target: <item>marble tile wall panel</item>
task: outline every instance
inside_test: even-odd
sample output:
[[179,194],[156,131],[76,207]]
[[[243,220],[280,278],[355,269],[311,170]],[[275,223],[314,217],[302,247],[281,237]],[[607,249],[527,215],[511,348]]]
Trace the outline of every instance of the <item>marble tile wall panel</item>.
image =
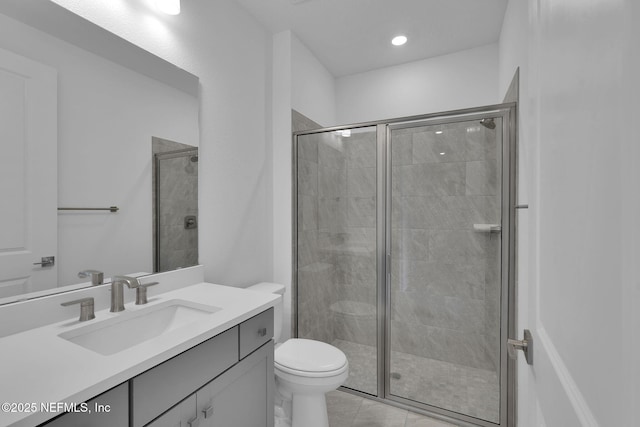
[[307,195],[300,194],[297,201],[298,205],[298,222],[297,226],[300,231],[317,231],[319,227],[318,216],[318,200],[316,197]]
[[323,197],[318,199],[318,224],[319,230],[325,231],[338,232],[343,231],[347,223],[347,199],[344,197]]
[[485,320],[487,341],[486,344],[486,352],[490,360],[493,361],[495,371],[499,373],[501,343],[500,336],[501,302],[501,266],[499,260],[499,253],[501,249],[501,245],[497,238],[490,241],[491,245],[486,270],[485,305]]
[[394,196],[392,198],[392,224],[394,228],[416,228],[450,230],[472,230],[475,223],[500,223],[499,200],[493,196]]
[[351,249],[352,255],[361,255],[375,257],[376,241],[376,227],[348,227],[343,234],[343,240],[347,248]]
[[376,197],[349,197],[347,203],[347,227],[376,227]]
[[336,280],[336,289],[334,295],[336,301],[355,301],[374,305],[375,306],[377,302],[377,290],[376,283],[372,282],[366,283],[342,283]]
[[428,292],[434,295],[455,297],[473,300],[485,300],[485,273],[486,267],[479,265],[464,265],[457,263],[448,263],[414,260],[403,260],[393,259],[391,265],[392,292],[398,291],[415,292],[419,291]]
[[376,194],[376,168],[372,167],[366,167],[362,168],[358,167],[359,168],[349,168],[347,172],[347,189],[349,197],[374,197]]
[[317,164],[318,162],[318,140],[322,138],[322,134],[311,134],[309,135],[303,135],[298,138],[297,148],[298,150],[297,154],[299,160],[305,160]]
[[332,286],[335,267],[332,262],[316,262],[298,269],[298,310],[302,315],[298,319],[298,324],[300,336],[327,342],[333,338],[333,320],[330,313],[326,308],[332,303]]
[[321,240],[320,233],[316,231],[298,231],[298,268],[303,267],[318,262],[323,262],[327,261],[327,257],[319,243]]
[[346,160],[345,145],[341,138],[336,136],[332,133],[324,133],[315,135],[314,137],[319,139],[318,145],[318,164],[327,168],[342,169],[346,167]]
[[[197,164],[190,161],[190,155],[179,157],[162,159],[156,171],[158,175],[158,200],[155,200],[157,217],[153,219],[159,221],[154,240],[159,244],[159,264],[155,267],[160,271],[164,271],[198,264],[198,240],[197,229],[184,229],[184,218],[189,215],[198,216],[198,206],[197,195],[198,191]],[[160,141],[160,143],[154,139],[154,149],[162,150],[172,146],[171,141]]]
[[359,316],[332,312],[333,320],[333,335],[334,339],[344,340],[359,344],[370,346],[375,346],[377,341],[377,322],[375,316]]
[[391,140],[391,159],[392,165],[409,165],[413,164],[413,150],[412,133],[395,131]]
[[355,284],[369,285],[375,288],[377,277],[375,257],[368,256],[348,255],[343,255],[339,257],[340,261],[337,272],[338,276],[338,283],[346,285]]
[[[418,131],[412,134],[412,139],[413,155],[412,159],[414,164],[441,162],[463,162],[467,160],[467,148],[465,139],[466,133],[466,129],[455,128],[445,130],[440,126],[428,130]],[[435,131],[442,131],[442,134],[436,134]]]
[[392,168],[392,185],[393,191],[396,196],[405,196],[462,195],[466,194],[466,168],[464,162],[452,162],[448,163],[417,164],[411,165],[399,165]]
[[494,196],[499,193],[499,182],[498,169],[495,160],[484,160],[480,161],[474,161],[466,162],[466,195],[485,195]]
[[481,369],[493,369],[493,365],[483,350],[486,338],[484,334],[470,333],[458,330],[392,320],[391,335],[391,342],[392,350],[429,358]]
[[347,172],[345,167],[340,168],[326,167],[321,163],[318,168],[318,193],[320,197],[343,197],[347,195],[347,189],[345,185]]
[[351,168],[376,167],[376,158],[377,154],[376,147],[376,133],[375,129],[362,133],[352,133],[352,136],[348,138],[344,138],[346,151],[346,158],[350,169]]
[[481,368],[494,367],[499,358],[496,354],[496,338],[499,334],[499,284],[489,271],[499,265],[499,237],[473,231],[473,224],[500,223],[499,171],[497,166],[498,148],[495,131],[489,131],[474,121],[455,124],[396,130],[392,131],[392,284],[392,316],[394,340],[407,353]]
[[292,108],[291,114],[292,118],[292,132],[297,132],[309,130],[318,129],[322,127],[321,125]]
[[318,165],[313,162],[305,160],[301,160],[298,162],[297,179],[297,190],[299,195],[305,195],[316,196],[318,193]]
[[[411,164],[438,162],[468,161],[494,159],[499,158],[496,141],[500,136],[496,130],[490,130],[480,125],[478,121],[446,125],[437,125],[396,130],[392,131],[393,137],[402,142],[407,141],[410,134],[413,151]],[[496,129],[500,128],[502,120],[496,119]],[[405,161],[400,164],[407,164]],[[441,155],[442,151],[446,154]],[[438,134],[435,132],[443,132]]]
[[472,231],[453,231],[446,230],[442,231],[432,231],[429,243],[429,260],[436,261],[454,263],[460,263],[465,265],[472,264],[477,264],[484,265],[486,261],[486,244],[490,237],[489,233],[480,233]]
[[[412,292],[401,291],[392,293],[391,305],[393,320],[397,320],[407,324],[419,324],[470,333],[485,333],[485,305],[484,300],[476,300],[457,297],[441,296],[429,292],[419,291]],[[480,347],[479,351],[484,351],[484,347]]]

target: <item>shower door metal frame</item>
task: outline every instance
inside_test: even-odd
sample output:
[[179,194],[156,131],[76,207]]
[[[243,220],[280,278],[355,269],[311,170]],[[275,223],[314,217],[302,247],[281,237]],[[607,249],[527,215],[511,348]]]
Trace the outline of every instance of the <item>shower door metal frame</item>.
[[[464,426],[499,427],[514,427],[516,418],[516,361],[508,358],[506,346],[507,338],[516,337],[515,261],[516,241],[515,225],[517,140],[516,103],[505,103],[494,105],[399,118],[317,129],[292,133],[292,276],[292,336],[298,337],[298,320],[297,243],[298,239],[297,184],[298,163],[297,148],[298,136],[376,126],[376,228],[377,288],[377,396],[356,390],[340,387],[347,392],[425,414]],[[500,332],[500,423],[490,422],[452,411],[397,396],[390,394],[390,362],[391,286],[390,273],[391,251],[391,130],[409,127],[444,124],[482,119],[483,118],[502,118],[501,239],[501,297]]]

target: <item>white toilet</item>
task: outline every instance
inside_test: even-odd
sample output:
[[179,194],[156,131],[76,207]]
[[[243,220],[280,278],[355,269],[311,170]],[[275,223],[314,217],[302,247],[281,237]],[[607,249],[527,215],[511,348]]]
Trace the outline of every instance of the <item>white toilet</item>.
[[290,339],[279,345],[282,327],[283,313],[283,298],[285,287],[279,284],[262,282],[247,288],[254,291],[267,292],[281,295],[280,300],[274,307],[274,339],[276,346],[274,357],[274,367],[277,391],[285,400],[284,404],[285,412],[289,412],[287,408],[290,400],[291,410],[286,416],[291,418],[291,427],[328,427],[328,420],[325,397],[325,393],[336,389],[345,382],[348,377],[348,362],[344,353],[333,346],[319,341],[304,339]]

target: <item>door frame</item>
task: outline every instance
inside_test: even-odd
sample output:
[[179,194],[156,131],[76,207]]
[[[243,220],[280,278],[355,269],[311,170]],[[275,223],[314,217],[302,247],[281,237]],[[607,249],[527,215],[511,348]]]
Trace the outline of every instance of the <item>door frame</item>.
[[[377,375],[377,396],[344,387],[340,389],[350,393],[403,408],[423,413],[427,415],[464,426],[501,427],[514,427],[516,418],[516,361],[507,357],[506,338],[516,337],[516,241],[516,227],[515,214],[516,210],[517,120],[517,103],[503,103],[492,105],[383,120],[294,132],[292,136],[292,303],[291,315],[292,336],[298,337],[298,299],[297,262],[298,220],[297,213],[298,136],[376,126],[376,187],[376,228],[377,294]],[[390,295],[391,213],[391,154],[390,133],[392,129],[468,121],[482,118],[502,118],[502,195],[501,210],[502,222],[501,245],[501,299],[500,342],[500,424],[489,422],[426,404],[422,404],[390,394],[390,329],[391,315]]]

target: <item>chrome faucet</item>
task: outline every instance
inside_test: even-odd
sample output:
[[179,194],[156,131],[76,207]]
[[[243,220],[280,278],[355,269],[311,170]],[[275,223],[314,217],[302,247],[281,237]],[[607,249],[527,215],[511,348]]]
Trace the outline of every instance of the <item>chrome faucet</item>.
[[140,284],[137,278],[133,277],[125,276],[113,276],[111,284],[111,303],[110,312],[119,312],[124,310],[124,304],[123,285],[127,285],[128,288],[133,289],[138,288]]
[[79,278],[85,278],[90,276],[92,285],[99,285],[103,284],[104,274],[103,272],[95,270],[85,270],[79,272],[78,275]]
[[95,318],[94,309],[94,297],[88,297],[80,299],[61,303],[62,306],[69,306],[75,304],[80,304],[81,309],[80,310],[80,314],[79,321],[81,322],[90,320]]

